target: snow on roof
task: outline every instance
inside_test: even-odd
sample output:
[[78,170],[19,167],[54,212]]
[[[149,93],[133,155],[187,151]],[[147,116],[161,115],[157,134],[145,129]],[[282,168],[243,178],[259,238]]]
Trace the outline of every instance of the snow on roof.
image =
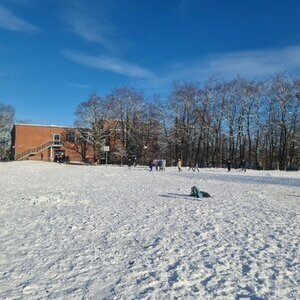
[[36,124],[20,123],[15,123],[15,126],[29,126],[44,127],[51,127],[66,128],[73,128],[73,126],[68,126],[52,125],[48,125]]

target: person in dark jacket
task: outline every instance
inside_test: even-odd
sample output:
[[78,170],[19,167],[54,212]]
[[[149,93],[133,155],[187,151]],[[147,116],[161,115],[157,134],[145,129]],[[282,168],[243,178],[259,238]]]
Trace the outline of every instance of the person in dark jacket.
[[241,163],[241,167],[242,171],[246,172],[246,167],[247,165],[245,160],[243,159]]
[[128,168],[130,169],[132,165],[132,162],[130,158],[128,160]]
[[154,161],[150,160],[148,166],[149,166],[149,170],[152,171],[153,166],[153,162]]
[[226,164],[228,172],[232,171],[231,170],[231,162],[229,159]]

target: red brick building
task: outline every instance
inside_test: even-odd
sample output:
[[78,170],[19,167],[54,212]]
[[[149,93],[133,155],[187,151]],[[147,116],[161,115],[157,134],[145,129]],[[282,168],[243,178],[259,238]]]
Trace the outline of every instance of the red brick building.
[[84,160],[93,161],[94,154],[91,145],[77,139],[76,134],[76,129],[69,127],[50,125],[15,124],[11,132],[12,138],[12,143],[11,147],[12,151],[13,160],[33,160],[54,161],[57,156],[68,156],[70,161],[82,161]]

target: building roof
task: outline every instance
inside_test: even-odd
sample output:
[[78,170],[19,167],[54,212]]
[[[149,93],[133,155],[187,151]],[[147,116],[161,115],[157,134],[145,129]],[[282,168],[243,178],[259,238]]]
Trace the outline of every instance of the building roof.
[[18,126],[28,126],[43,127],[49,127],[64,128],[74,128],[74,126],[66,126],[54,125],[50,125],[36,124],[20,123],[16,123],[13,125]]

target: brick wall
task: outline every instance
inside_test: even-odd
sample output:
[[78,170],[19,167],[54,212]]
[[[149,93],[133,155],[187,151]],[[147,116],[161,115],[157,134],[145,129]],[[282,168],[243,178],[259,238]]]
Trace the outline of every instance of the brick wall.
[[[28,125],[27,124],[23,125],[19,125],[15,125],[12,132],[12,148],[14,152],[14,156],[22,153],[32,148],[38,147],[44,144],[53,140],[55,134],[59,134],[61,139],[62,146],[53,148],[53,159],[55,151],[62,151],[69,156],[70,161],[82,161],[81,150],[80,144],[73,142],[66,142],[66,134],[68,130],[74,130],[73,128],[50,126]],[[35,155],[29,156],[23,159],[34,160],[39,160],[50,161],[50,154],[52,150],[48,149],[44,151]],[[87,152],[87,159],[92,160],[93,158],[93,152],[91,147],[89,145]]]

